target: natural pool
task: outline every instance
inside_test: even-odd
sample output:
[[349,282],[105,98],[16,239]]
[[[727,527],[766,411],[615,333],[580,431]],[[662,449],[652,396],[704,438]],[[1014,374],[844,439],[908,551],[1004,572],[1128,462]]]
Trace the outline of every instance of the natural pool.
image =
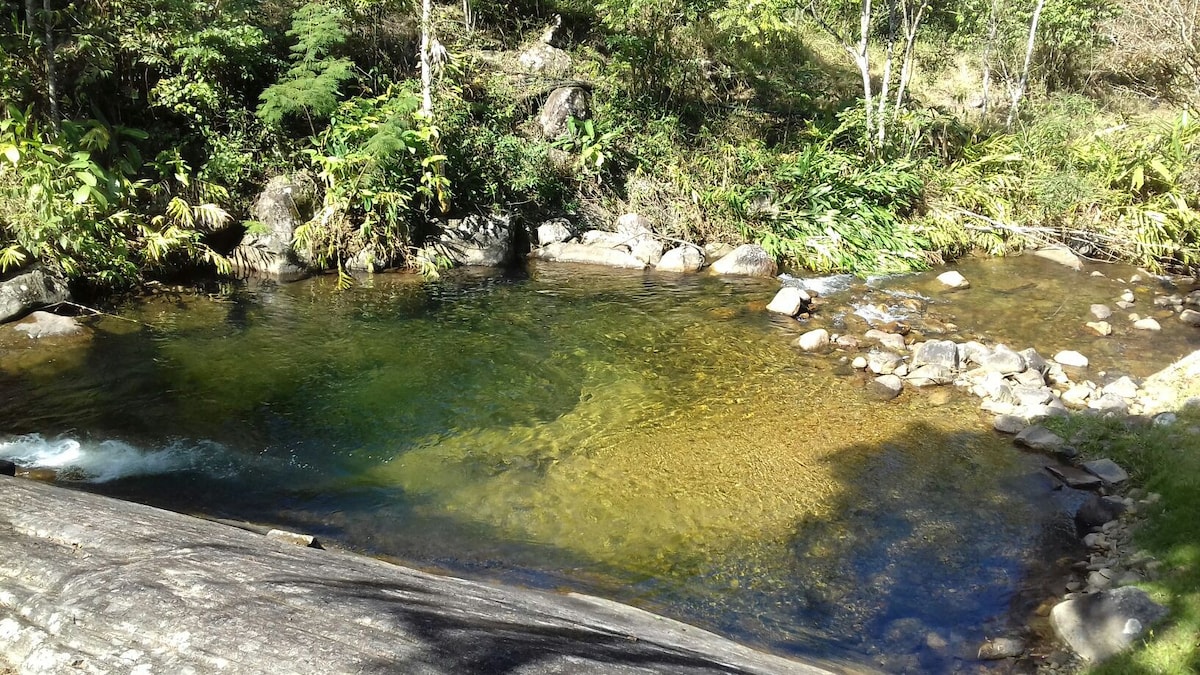
[[[804,327],[762,311],[779,282],[648,275],[565,266],[543,266],[512,275],[457,273],[437,282],[384,274],[342,293],[327,278],[286,285],[231,285],[210,297],[161,294],[122,308],[123,319],[101,318],[90,340],[35,349],[7,338],[0,358],[0,456],[57,470],[58,481],[186,512],[278,525],[419,566],[518,583],[586,591],[639,605],[775,651],[924,672],[951,671],[970,661],[980,640],[1018,624],[1037,599],[1040,570],[1073,545],[1069,511],[1078,496],[1057,490],[1040,469],[1046,459],[1017,451],[982,424],[975,399],[910,393],[887,405],[869,399],[858,380],[831,357],[800,355],[788,343]],[[1093,299],[1062,278],[1063,302],[1046,289],[1019,297],[1034,318],[1024,333],[986,289],[975,292],[977,307],[940,308],[988,333],[1009,329],[1013,346],[1041,345],[1046,302],[1073,313]],[[1028,270],[997,271],[981,260],[967,277],[996,276],[993,291],[1029,277]],[[852,292],[921,294],[928,277],[911,277]],[[834,320],[837,294],[817,323]]]

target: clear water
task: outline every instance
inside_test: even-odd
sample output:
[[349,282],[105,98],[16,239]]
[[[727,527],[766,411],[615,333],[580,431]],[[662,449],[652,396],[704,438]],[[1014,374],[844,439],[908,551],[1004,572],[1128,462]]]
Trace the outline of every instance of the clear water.
[[[930,312],[991,336],[1017,325],[984,289],[937,297],[926,276],[843,284],[811,325],[769,316],[763,309],[779,282],[655,276],[556,265],[514,275],[461,273],[433,283],[401,275],[382,275],[343,293],[324,278],[288,285],[236,285],[210,297],[164,294],[123,307],[120,318],[97,319],[92,338],[35,347],[5,330],[0,346],[0,456],[49,470],[62,483],[203,515],[261,522],[311,533],[344,546],[454,573],[596,593],[664,613],[778,652],[923,672],[950,671],[971,660],[978,640],[1019,624],[1039,595],[1033,587],[1047,563],[1072,546],[1068,513],[1079,495],[1056,490],[1041,470],[1044,459],[1019,452],[984,426],[975,400],[915,391],[884,405],[865,396],[862,381],[832,357],[797,354],[788,342],[813,324],[843,324],[856,305],[894,302],[898,290],[923,299]],[[1044,320],[1006,338],[1017,348],[1038,343]],[[984,261],[964,274],[982,280],[992,261]],[[924,646],[932,633],[950,644],[939,651]],[[1072,312],[1091,298],[1071,292]]]

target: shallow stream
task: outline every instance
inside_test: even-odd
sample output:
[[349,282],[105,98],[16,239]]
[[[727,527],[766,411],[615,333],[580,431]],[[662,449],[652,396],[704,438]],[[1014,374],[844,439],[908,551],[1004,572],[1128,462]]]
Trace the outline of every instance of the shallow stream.
[[[1097,373],[1145,375],[1199,346],[1196,335],[1163,319],[1164,331],[1148,336],[1121,328],[1110,339],[1085,336],[1088,303],[1111,302],[1126,284],[1025,258],[967,261],[957,267],[974,283],[970,291],[944,292],[930,274],[871,281],[822,280],[826,305],[806,324],[764,312],[779,281],[666,276],[544,265],[518,274],[455,273],[433,283],[402,275],[379,275],[343,292],[328,277],[286,285],[232,284],[209,296],[161,294],[125,305],[116,317],[93,320],[91,338],[37,346],[5,327],[0,342],[0,452],[27,468],[51,469],[61,483],[197,514],[269,524],[313,534],[342,546],[458,574],[595,593],[651,609],[774,651],[913,672],[949,672],[970,666],[980,639],[1018,629],[1039,599],[1048,566],[1075,546],[1069,513],[1081,496],[1058,489],[1041,468],[1048,459],[1018,451],[986,424],[975,399],[955,391],[909,392],[889,403],[874,402],[838,355],[802,355],[788,345],[802,331],[820,325],[860,334],[873,311],[910,323],[918,330],[1036,347],[1046,356],[1068,346],[1090,354]],[[1149,316],[1157,281],[1136,287]],[[1133,270],[1104,267],[1111,278]]]

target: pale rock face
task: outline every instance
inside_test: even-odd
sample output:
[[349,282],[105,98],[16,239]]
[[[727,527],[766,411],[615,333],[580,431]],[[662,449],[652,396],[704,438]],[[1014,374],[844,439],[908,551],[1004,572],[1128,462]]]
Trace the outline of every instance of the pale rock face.
[[584,89],[577,87],[561,87],[553,91],[547,99],[538,116],[538,121],[543,137],[550,139],[557,138],[567,131],[568,120],[573,117],[577,119],[587,119],[590,114],[589,96]]
[[765,277],[773,277],[777,275],[777,265],[774,259],[759,245],[747,244],[738,247],[728,254],[716,261],[710,268],[714,274],[727,275]]
[[1059,246],[1053,246],[1040,249],[1033,252],[1035,256],[1061,264],[1077,271],[1082,269],[1082,260],[1068,248]]
[[555,219],[544,222],[537,228],[536,235],[538,246],[543,246],[554,243],[564,242],[570,239],[573,235],[568,221],[564,219]]
[[514,231],[511,217],[505,216],[470,215],[460,221],[451,221],[441,237],[441,242],[451,258],[458,264],[472,266],[502,266],[511,261],[514,254]]
[[796,287],[784,287],[779,290],[767,307],[768,311],[794,317],[798,314],[807,306],[811,299],[804,290]]
[[804,351],[816,351],[827,348],[830,343],[830,334],[824,329],[817,329],[808,332],[800,336],[793,344]]
[[1076,351],[1070,350],[1065,350],[1057,353],[1054,357],[1054,361],[1061,365],[1070,367],[1085,368],[1089,365],[1089,361],[1086,356]]
[[956,289],[964,289],[970,287],[970,283],[962,274],[957,271],[949,271],[941,274],[937,277],[938,281],[949,288]]
[[553,262],[588,264],[630,269],[645,269],[646,265],[624,249],[618,249],[567,242],[548,245],[530,252],[529,257],[532,259]]
[[702,251],[694,245],[683,245],[665,252],[656,267],[657,270],[667,272],[697,272],[704,266],[705,257]]
[[1153,331],[1157,331],[1161,330],[1161,326],[1158,321],[1153,318],[1141,318],[1133,323],[1134,328],[1140,330]]

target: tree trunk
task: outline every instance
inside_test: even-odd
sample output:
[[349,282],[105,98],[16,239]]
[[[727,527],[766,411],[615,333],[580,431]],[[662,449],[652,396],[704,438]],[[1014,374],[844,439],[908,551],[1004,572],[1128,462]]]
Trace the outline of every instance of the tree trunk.
[[60,116],[55,46],[53,31],[53,15],[49,0],[43,0],[43,18],[45,41],[44,47],[45,51],[45,63],[47,82],[47,91],[49,102],[51,123],[56,133],[60,128]]
[[422,114],[428,119],[432,118],[432,94],[431,37],[431,0],[422,0],[421,30],[420,51],[419,56],[422,93]]
[[1006,128],[1010,128],[1018,113],[1019,104],[1027,86],[1032,54],[1035,43],[1037,29],[1040,19],[1040,15],[1044,7],[1046,0],[1037,0],[1031,21],[1024,62],[1020,79],[1017,87],[1012,96],[1012,100],[1006,123]]
[[923,14],[928,5],[928,0],[918,0],[920,3],[915,13],[910,15],[906,0],[906,4],[903,15],[904,23],[905,45],[902,57],[902,63],[900,79],[897,91],[894,109],[894,117],[901,110],[913,70],[915,54],[915,41],[920,24],[923,18]]
[[870,76],[870,63],[868,51],[868,43],[872,10],[872,0],[863,0],[860,18],[860,36],[854,56],[862,78],[864,101],[866,135],[867,149],[874,153],[875,147],[873,136],[874,125],[872,87]]
[[999,0],[992,0],[989,12],[988,23],[988,35],[983,54],[981,98],[981,116],[986,117],[990,101],[991,63],[991,52],[994,47],[995,38],[998,28]]
[[888,102],[894,58],[894,50],[896,34],[896,0],[888,0],[888,30],[886,44],[886,54],[880,91],[878,97],[878,109],[876,122],[877,126],[877,145],[882,148],[886,140],[886,109]]

